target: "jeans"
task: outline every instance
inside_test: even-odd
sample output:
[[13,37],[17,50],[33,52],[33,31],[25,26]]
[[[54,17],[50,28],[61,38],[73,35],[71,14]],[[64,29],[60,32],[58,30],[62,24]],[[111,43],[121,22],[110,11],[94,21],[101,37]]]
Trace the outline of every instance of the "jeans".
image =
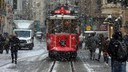
[[99,48],[98,60],[100,60],[101,57],[102,47]]
[[126,72],[126,62],[121,62],[113,60],[111,62],[111,72]]
[[90,59],[93,60],[95,59],[95,50],[91,50],[90,48]]
[[109,59],[108,56],[104,56],[104,62],[108,63]]
[[17,61],[17,52],[11,52],[12,62],[13,60]]

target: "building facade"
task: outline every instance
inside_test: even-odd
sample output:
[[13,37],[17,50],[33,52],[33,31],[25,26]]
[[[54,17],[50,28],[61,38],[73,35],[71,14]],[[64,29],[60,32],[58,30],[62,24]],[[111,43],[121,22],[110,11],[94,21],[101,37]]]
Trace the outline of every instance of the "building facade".
[[3,33],[3,30],[5,25],[6,13],[6,5],[5,0],[0,0],[0,33]]
[[6,5],[6,11],[5,24],[3,30],[3,32],[8,32],[6,33],[12,34],[13,22],[13,0],[7,0],[5,1]]
[[[102,13],[100,13],[106,17],[109,15],[111,15],[114,22],[115,20],[116,22],[116,18],[121,17],[122,23],[122,28],[119,29],[123,31],[123,34],[127,34],[128,32],[128,28],[126,24],[128,23],[126,23],[128,20],[128,16],[127,18],[128,12],[128,11],[127,7],[124,7],[125,4],[123,4],[127,2],[123,2],[119,0],[116,1],[112,0],[102,0],[102,8],[101,9]],[[113,31],[114,27],[113,29],[114,23],[107,23],[108,25],[109,33],[109,37],[112,37],[113,32],[114,30]]]
[[32,7],[31,5],[32,13],[32,17],[34,21],[35,27],[35,32],[40,31],[42,31],[45,26],[45,21],[47,17],[47,6],[48,8],[47,3],[50,1],[46,0],[33,0],[31,1],[32,3]]
[[[123,31],[123,35],[124,34],[128,33],[128,20],[127,22],[128,18],[127,16],[128,14],[128,7],[127,9],[128,4],[127,0],[81,0],[79,1],[80,5],[80,17],[82,28],[85,31],[89,31],[93,30],[91,31],[102,32],[100,33],[106,32],[108,37],[111,38],[113,33],[115,30],[114,25],[116,25],[115,22],[118,18],[120,18],[122,27],[119,29]],[[111,18],[112,22],[105,22],[108,17],[110,17],[111,15]],[[91,28],[88,28],[89,27]]]

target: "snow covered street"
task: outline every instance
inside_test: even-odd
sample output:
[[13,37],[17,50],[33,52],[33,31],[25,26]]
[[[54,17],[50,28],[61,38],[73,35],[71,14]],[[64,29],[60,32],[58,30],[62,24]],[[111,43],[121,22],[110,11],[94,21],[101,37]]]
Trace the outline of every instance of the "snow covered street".
[[[39,41],[35,39],[35,48],[34,46],[33,50],[26,50],[22,49],[24,50],[19,50],[18,53],[18,63],[20,63],[22,61],[39,61],[46,58],[47,56],[47,52],[45,48],[46,48],[45,45],[46,47],[45,42],[39,42]],[[17,67],[17,65],[11,63],[11,55],[9,51],[9,54],[6,54],[5,50],[3,54],[0,54],[0,72],[17,72],[19,71],[14,69]]]

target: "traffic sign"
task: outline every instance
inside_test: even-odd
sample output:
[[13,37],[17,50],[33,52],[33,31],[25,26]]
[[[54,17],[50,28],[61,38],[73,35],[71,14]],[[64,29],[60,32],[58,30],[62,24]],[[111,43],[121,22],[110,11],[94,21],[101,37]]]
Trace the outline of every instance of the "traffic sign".
[[87,25],[86,28],[87,31],[91,30],[91,26],[89,25]]

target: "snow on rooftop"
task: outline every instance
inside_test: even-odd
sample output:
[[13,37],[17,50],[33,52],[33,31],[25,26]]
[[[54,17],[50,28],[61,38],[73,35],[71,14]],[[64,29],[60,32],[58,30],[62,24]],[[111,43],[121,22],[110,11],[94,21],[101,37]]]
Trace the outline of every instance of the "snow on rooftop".
[[48,17],[51,19],[76,19],[77,17],[77,16],[65,15],[55,15]]

